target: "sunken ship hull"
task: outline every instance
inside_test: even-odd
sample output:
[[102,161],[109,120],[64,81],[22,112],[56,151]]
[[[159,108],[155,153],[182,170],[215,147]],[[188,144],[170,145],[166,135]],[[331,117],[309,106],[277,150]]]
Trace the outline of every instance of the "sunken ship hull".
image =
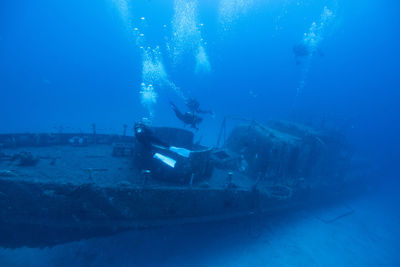
[[0,245],[6,247],[37,246],[49,246],[81,239],[106,235],[135,228],[156,227],[174,224],[206,222],[256,214],[277,212],[353,194],[364,182],[361,176],[349,175],[350,154],[337,139],[314,132],[293,125],[273,122],[269,127],[253,123],[235,128],[221,149],[210,149],[193,144],[193,134],[184,130],[169,128],[150,128],[151,138],[146,140],[136,137],[101,135],[68,135],[64,134],[38,135],[1,135],[0,140],[2,144],[0,168]]

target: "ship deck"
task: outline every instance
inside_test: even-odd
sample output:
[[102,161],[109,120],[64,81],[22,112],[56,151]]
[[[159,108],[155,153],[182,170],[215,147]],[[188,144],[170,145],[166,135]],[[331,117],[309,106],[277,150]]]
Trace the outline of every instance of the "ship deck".
[[[100,187],[117,187],[122,185],[126,186],[141,187],[145,186],[154,187],[189,188],[188,184],[169,183],[152,178],[151,177],[145,181],[145,177],[135,168],[131,157],[116,157],[112,156],[113,147],[109,145],[100,144],[102,145],[92,145],[79,147],[66,145],[35,147],[29,147],[7,148],[1,149],[3,156],[0,160],[0,179],[8,179],[39,183],[74,184],[74,185],[89,184],[94,184]],[[209,180],[200,182],[195,181],[191,187],[221,189],[226,189],[228,172],[227,171],[215,169],[212,176]],[[255,182],[248,177],[235,172],[232,177],[232,182],[237,189],[250,190]],[[12,160],[13,156],[22,152],[29,152],[40,159],[35,166],[20,166],[19,160]]]
[[[337,184],[337,186],[321,186],[311,191],[307,188],[295,191],[276,191],[264,182],[255,186],[257,180],[235,171],[232,177],[232,184],[228,184],[228,171],[215,168],[210,178],[204,181],[194,181],[192,185],[166,182],[150,177],[146,178],[135,166],[132,157],[113,157],[113,146],[109,144],[91,144],[87,146],[73,146],[64,144],[48,146],[26,146],[8,147],[0,149],[0,246],[12,247],[29,246],[48,246],[96,236],[102,236],[134,228],[155,227],[173,224],[194,223],[219,220],[255,214],[279,212],[306,204],[319,203],[324,199],[337,199],[337,193],[354,195],[354,185],[360,188],[360,183]],[[35,166],[21,166],[20,159],[15,156],[26,152],[40,159]],[[349,190],[343,191],[344,186]]]

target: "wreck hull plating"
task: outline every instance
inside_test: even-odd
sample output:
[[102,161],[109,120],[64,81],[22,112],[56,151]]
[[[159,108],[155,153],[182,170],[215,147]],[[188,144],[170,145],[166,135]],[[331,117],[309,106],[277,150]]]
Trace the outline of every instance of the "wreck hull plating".
[[165,226],[173,224],[196,223],[220,220],[256,214],[269,214],[304,205],[313,205],[317,202],[326,201],[338,195],[345,196],[347,191],[351,191],[352,185],[345,187],[333,189],[319,190],[318,196],[309,190],[302,190],[297,192],[289,199],[277,199],[257,190],[190,188],[143,188],[127,186],[121,188],[109,187],[99,187],[93,184],[74,185],[70,184],[35,183],[22,181],[0,180],[0,207],[2,207],[0,215],[0,245],[6,247],[37,246],[49,246],[81,239],[107,235],[130,229]]
[[[35,183],[22,181],[0,180],[1,228],[3,232],[0,245],[10,247],[25,245],[36,246],[51,245],[85,237],[107,234],[134,228],[153,227],[179,223],[202,222],[249,215],[259,210],[262,201],[259,194],[243,190],[186,189],[178,188],[137,188],[128,186],[123,188],[99,187],[92,184],[75,185],[67,184]],[[278,203],[270,200],[268,205],[276,207]],[[26,235],[27,228],[30,233]]]
[[[226,146],[219,149],[209,149],[193,144],[193,134],[180,129],[168,128],[151,128],[152,135],[148,140],[159,140],[158,144],[167,144],[185,149],[191,153],[186,157],[173,151],[166,145],[156,145],[125,136],[89,134],[34,134],[0,135],[0,245],[6,247],[37,246],[50,246],[80,239],[107,235],[130,229],[212,221],[256,214],[268,214],[302,206],[309,206],[354,195],[367,185],[363,175],[349,174],[350,155],[341,141],[296,125],[284,123],[274,123],[268,127],[253,123],[248,126],[237,127],[228,139]],[[173,169],[153,157],[156,152],[177,162]]]

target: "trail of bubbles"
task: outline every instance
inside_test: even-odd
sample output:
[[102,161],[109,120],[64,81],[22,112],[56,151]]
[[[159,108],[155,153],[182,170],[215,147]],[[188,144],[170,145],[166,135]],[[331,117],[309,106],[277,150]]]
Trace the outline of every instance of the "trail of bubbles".
[[308,32],[304,33],[303,39],[300,44],[295,47],[296,61],[299,61],[301,56],[302,62],[301,78],[295,94],[297,98],[304,88],[310,67],[313,56],[318,53],[319,46],[325,37],[325,33],[335,17],[335,13],[326,6],[325,6],[318,22],[313,22],[309,28]]
[[304,44],[305,45],[311,49],[311,54],[315,53],[318,47],[318,46],[323,39],[324,37],[324,32],[326,31],[326,27],[330,24],[332,20],[335,16],[332,11],[325,6],[320,18],[319,23],[313,22],[308,32],[304,34],[303,42]]
[[152,119],[154,116],[154,110],[153,105],[157,102],[158,94],[156,93],[152,84],[147,84],[146,86],[146,83],[142,82],[141,85],[140,96],[141,94],[141,103],[147,110],[149,119]]
[[153,49],[149,47],[145,49],[143,47],[143,54],[142,73],[143,83],[147,84],[151,84],[159,88],[167,87],[172,89],[178,96],[184,99],[184,96],[179,87],[178,87],[172,82],[170,80],[165,69],[164,65],[162,61],[162,55],[160,51],[159,46]]
[[112,0],[112,1],[114,5],[117,9],[124,23],[125,26],[126,24],[126,28],[129,30],[133,24],[133,23],[130,11],[128,0]]
[[198,23],[197,12],[198,3],[197,0],[175,0],[174,5],[174,16],[172,22],[172,31],[171,44],[168,45],[170,49],[172,60],[175,65],[181,62],[185,56],[194,56],[196,63],[196,67],[195,69],[196,73],[203,72],[210,72],[211,67],[205,48],[206,43],[201,36],[201,28],[203,24]]
[[204,48],[202,45],[200,45],[196,56],[196,66],[195,71],[197,75],[199,73],[210,72],[211,68],[211,66],[209,62],[208,57]]
[[[275,31],[279,31],[283,29],[282,20],[287,16],[288,12],[288,6],[291,5],[294,0],[283,0],[282,3],[281,9],[279,13],[274,19],[274,25]],[[299,3],[298,1],[297,3]]]
[[254,0],[221,0],[219,4],[219,20],[222,25],[222,26],[225,31],[230,29],[232,23],[239,18],[239,17],[248,12],[248,11],[254,4]]
[[[124,23],[134,39],[136,47],[139,48],[142,59],[142,81],[140,85],[140,92],[139,90],[141,104],[145,107],[148,112],[150,121],[154,116],[154,106],[157,102],[159,94],[158,91],[164,88],[171,88],[180,98],[185,99],[185,98],[181,90],[169,79],[162,60],[162,55],[158,46],[154,48],[146,47],[146,41],[145,34],[141,31],[139,27],[135,27],[131,13],[129,8],[129,4],[127,0],[113,0],[119,12]],[[140,16],[139,20],[141,24],[140,25],[144,27],[146,18]]]
[[[151,120],[154,116],[154,106],[157,102],[158,95],[157,91],[158,91],[164,88],[169,88],[173,90],[179,98],[185,99],[185,98],[180,88],[175,85],[169,78],[164,66],[162,59],[162,55],[159,47],[153,48],[149,47],[145,48],[141,45],[142,55],[142,79],[140,95],[141,95],[141,101],[142,105],[146,107],[148,111]],[[137,42],[142,44],[142,39]],[[141,36],[142,38],[145,36]]]
[[191,0],[187,1],[183,0],[175,0],[174,5],[174,16],[172,22],[172,42],[173,44],[171,53],[172,52],[174,63],[181,60],[182,56],[193,51],[201,38],[201,35],[197,23],[197,0]]

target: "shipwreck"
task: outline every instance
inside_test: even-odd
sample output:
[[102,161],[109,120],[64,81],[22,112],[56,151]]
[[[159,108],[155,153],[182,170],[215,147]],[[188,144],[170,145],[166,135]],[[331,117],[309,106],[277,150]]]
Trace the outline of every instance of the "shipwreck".
[[285,121],[272,121],[263,125],[253,121],[249,121],[232,128],[228,136],[225,126],[221,128],[219,143],[224,143],[215,147],[206,147],[193,142],[194,134],[188,130],[165,127],[152,127],[141,122],[135,125],[135,136],[98,134],[94,132],[87,134],[0,134],[0,245],[4,247],[28,246],[33,247],[49,246],[81,239],[111,234],[135,228],[156,227],[172,224],[195,223],[259,214],[267,214],[351,195],[366,184],[365,176],[360,172],[355,174],[352,165],[352,150],[344,137],[336,132],[324,131]]

